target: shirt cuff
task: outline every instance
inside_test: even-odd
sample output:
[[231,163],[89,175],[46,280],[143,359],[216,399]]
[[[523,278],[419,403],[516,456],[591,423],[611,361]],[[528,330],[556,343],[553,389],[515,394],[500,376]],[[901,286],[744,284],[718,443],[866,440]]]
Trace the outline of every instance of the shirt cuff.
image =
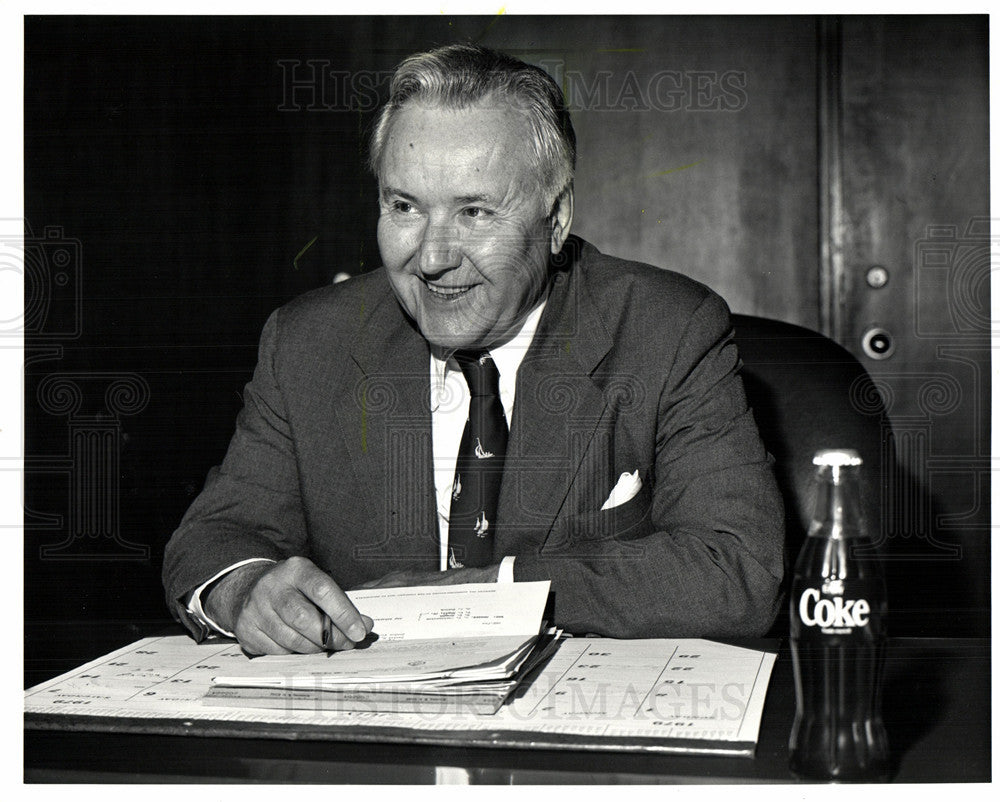
[[505,556],[502,560],[499,566],[497,578],[497,583],[514,583],[514,568],[515,556]]
[[201,596],[207,587],[230,572],[248,564],[261,561],[270,562],[276,562],[268,558],[249,558],[227,567],[217,573],[193,591],[187,605],[187,612],[198,621],[210,629],[212,634],[235,638],[234,634],[224,629],[208,616],[203,608]]

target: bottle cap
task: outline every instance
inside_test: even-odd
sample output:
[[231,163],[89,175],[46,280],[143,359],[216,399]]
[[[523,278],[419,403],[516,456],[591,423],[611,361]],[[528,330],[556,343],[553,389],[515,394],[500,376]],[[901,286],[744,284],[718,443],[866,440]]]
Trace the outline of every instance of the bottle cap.
[[816,452],[813,458],[813,464],[817,466],[858,466],[862,464],[862,459],[856,450],[850,449],[824,449]]

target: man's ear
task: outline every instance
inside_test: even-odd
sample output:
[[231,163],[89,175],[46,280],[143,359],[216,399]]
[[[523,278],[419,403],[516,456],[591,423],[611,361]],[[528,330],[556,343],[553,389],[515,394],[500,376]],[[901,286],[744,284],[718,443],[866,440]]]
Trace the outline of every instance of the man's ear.
[[552,226],[550,247],[552,255],[559,253],[569,233],[572,221],[574,208],[572,183],[561,193],[554,203],[550,218]]

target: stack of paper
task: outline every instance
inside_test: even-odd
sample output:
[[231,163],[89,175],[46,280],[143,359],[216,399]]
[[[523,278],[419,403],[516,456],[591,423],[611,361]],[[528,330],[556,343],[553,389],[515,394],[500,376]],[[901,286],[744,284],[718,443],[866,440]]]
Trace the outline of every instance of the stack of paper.
[[560,632],[545,628],[542,619],[550,583],[544,582],[415,587],[351,591],[348,595],[359,611],[374,619],[373,637],[357,649],[327,654],[267,656],[253,659],[239,676],[215,676],[205,701],[212,704],[297,709],[439,713],[459,710],[494,714],[521,679],[551,654]]

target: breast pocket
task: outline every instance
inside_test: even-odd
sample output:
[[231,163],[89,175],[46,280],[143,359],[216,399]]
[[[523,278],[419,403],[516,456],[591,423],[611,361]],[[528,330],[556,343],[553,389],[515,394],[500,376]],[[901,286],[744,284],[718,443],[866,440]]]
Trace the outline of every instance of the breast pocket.
[[652,493],[648,483],[644,482],[637,494],[624,504],[605,510],[598,509],[566,516],[562,524],[559,541],[577,553],[581,547],[588,551],[602,551],[611,548],[619,555],[625,543],[646,536],[653,531],[651,517]]

